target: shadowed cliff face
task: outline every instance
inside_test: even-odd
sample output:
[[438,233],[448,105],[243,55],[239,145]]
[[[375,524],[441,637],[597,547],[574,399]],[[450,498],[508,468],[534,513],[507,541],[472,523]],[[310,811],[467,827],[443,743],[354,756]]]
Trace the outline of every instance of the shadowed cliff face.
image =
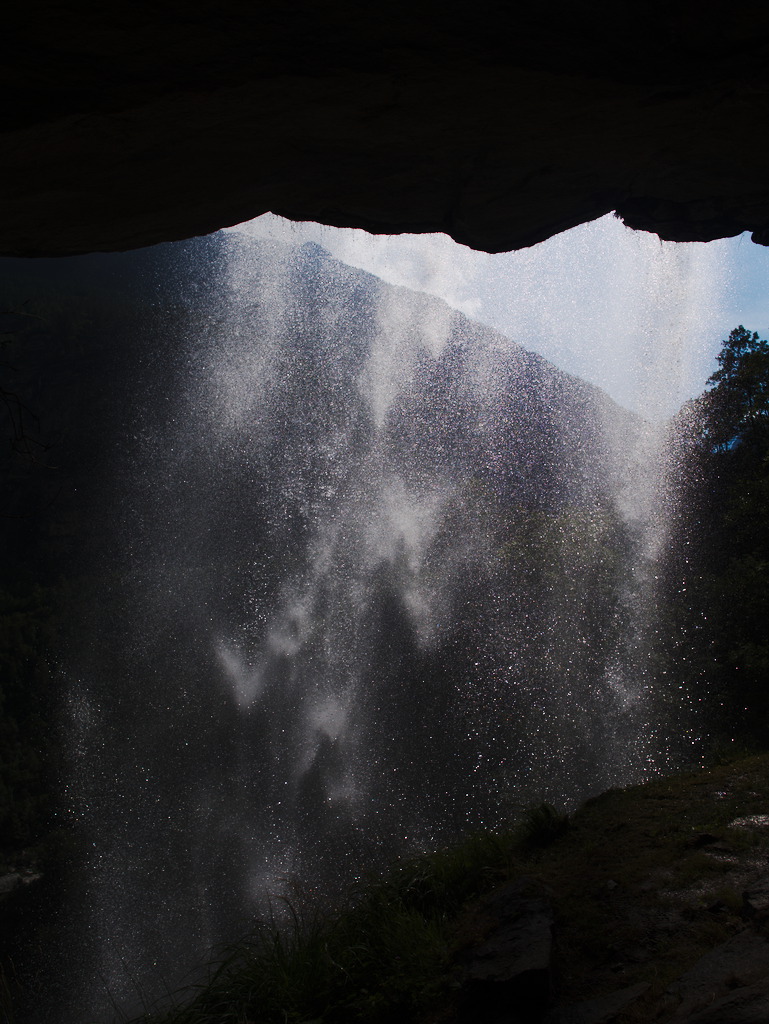
[[674,240],[706,240],[752,229],[756,241],[769,241],[769,186],[764,173],[769,92],[763,72],[769,52],[769,9],[764,4],[678,1],[635,4],[557,2],[524,9],[498,2],[389,4],[279,2],[101,5],[89,0],[67,5],[43,0],[4,19],[1,82],[6,103],[0,134],[0,254],[49,255],[132,248],[207,232],[271,211],[290,217],[384,232],[443,231],[476,248],[497,251],[523,247],[614,209],[629,224]]

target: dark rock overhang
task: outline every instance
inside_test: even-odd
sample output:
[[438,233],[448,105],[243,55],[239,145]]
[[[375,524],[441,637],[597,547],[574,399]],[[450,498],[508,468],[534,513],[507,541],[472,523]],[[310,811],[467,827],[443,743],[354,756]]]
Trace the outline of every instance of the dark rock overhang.
[[742,2],[554,3],[519,8],[508,3],[393,3],[382,7],[356,2],[134,3],[121,7],[88,1],[66,5],[41,0],[16,11],[4,23],[2,158],[0,165],[0,254],[35,256],[127,249],[208,232],[271,211],[295,219],[366,228],[375,233],[442,231],[475,248],[498,251],[526,246],[614,209],[627,224],[675,240],[706,240],[752,230],[756,241],[769,242],[769,185],[764,158],[769,110],[769,6]]

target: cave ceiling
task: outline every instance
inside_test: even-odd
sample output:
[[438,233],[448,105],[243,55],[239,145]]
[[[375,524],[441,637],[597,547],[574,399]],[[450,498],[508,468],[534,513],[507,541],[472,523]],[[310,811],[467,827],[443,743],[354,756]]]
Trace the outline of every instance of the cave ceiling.
[[628,224],[676,241],[707,240],[749,230],[757,242],[769,243],[769,181],[765,157],[769,102],[769,5],[741,3],[542,3],[531,7],[506,3],[394,3],[382,8],[361,2],[133,3],[125,6],[44,1],[14,6],[3,25],[3,106],[0,172],[0,255],[34,256],[120,250],[202,234],[272,211],[287,217],[385,233],[442,231],[475,248],[498,252],[523,247],[613,210]]

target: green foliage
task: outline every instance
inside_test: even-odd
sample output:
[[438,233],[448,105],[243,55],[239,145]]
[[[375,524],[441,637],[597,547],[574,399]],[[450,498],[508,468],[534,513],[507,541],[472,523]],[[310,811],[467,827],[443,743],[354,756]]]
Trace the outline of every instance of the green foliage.
[[766,443],[769,420],[769,343],[740,325],[731,332],[718,357],[719,368],[708,381],[713,387],[709,395],[711,406],[708,419],[716,449],[728,449],[747,442]]
[[679,537],[676,574],[685,584],[669,598],[670,617],[688,637],[683,661],[679,659],[678,674],[699,681],[693,699],[707,703],[708,725],[717,743],[727,740],[762,745],[769,743],[769,453],[769,342],[740,326],[730,333],[718,358],[719,368],[710,379],[710,389],[689,407],[686,427],[679,426],[681,436],[688,434],[689,484],[682,503],[692,527]]

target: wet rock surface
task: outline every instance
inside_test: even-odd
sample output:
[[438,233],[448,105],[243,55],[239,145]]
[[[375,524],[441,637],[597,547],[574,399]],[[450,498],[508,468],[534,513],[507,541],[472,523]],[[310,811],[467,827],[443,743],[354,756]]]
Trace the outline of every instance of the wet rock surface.
[[459,956],[461,982],[459,1020],[469,1022],[481,1019],[502,1024],[537,1024],[543,1020],[550,1001],[553,912],[549,894],[544,887],[526,877],[512,882],[485,899],[478,910],[489,923],[486,938]]
[[764,876],[753,881],[742,894],[743,902],[743,913],[747,918],[760,917],[764,919],[769,913],[769,876]]
[[677,1023],[699,1018],[698,1012],[723,1000],[736,988],[743,988],[765,979],[769,980],[769,943],[764,937],[747,928],[707,953],[688,971],[669,988],[669,992],[681,1001],[671,1020]]
[[389,5],[241,3],[159,5],[140,0],[128,9],[81,0],[65,7],[46,0],[34,5],[15,5],[4,21],[3,116],[0,126],[0,254],[55,255],[131,248],[208,232],[271,211],[291,217],[388,233],[442,231],[473,247],[495,251],[523,247],[615,209],[627,224],[677,240],[706,240],[751,229],[762,242],[769,240],[769,191],[764,172],[769,95],[763,70],[769,53],[769,9],[742,2],[687,3],[503,5],[484,0],[469,13],[465,4]]
[[[626,791],[611,791],[588,803],[572,818],[568,832],[536,855],[522,896],[545,900],[553,929],[548,963],[539,957],[540,984],[525,1005],[525,1017],[515,999],[484,1003],[485,965],[489,952],[506,946],[504,915],[489,896],[478,911],[479,922],[465,921],[462,933],[473,937],[462,945],[463,984],[463,1018],[514,1024],[519,1020],[558,1024],[765,1024],[769,1017],[769,930],[766,909],[769,850],[765,793],[769,791],[769,757],[761,755],[732,766],[718,767]],[[497,902],[517,893],[509,884],[493,896]],[[525,976],[525,957],[518,959],[518,975]],[[468,987],[470,963],[475,963],[473,987]],[[460,1020],[457,1010],[440,1020]],[[489,993],[497,985],[488,971]]]
[[[642,1017],[627,1018],[626,1012],[651,989],[650,983],[642,982],[575,1003],[560,1003],[554,983],[560,965],[552,943],[554,911],[550,901],[552,894],[530,879],[521,879],[503,888],[484,901],[480,912],[492,922],[483,941],[463,951],[458,960],[462,968],[458,1012],[455,1017],[460,1023],[481,1020],[497,1024],[611,1024]],[[670,1024],[764,1024],[769,1018],[769,941],[749,926],[708,952],[667,989],[667,998],[657,1010],[650,1010],[649,1019]]]
[[648,982],[639,984],[587,1001],[569,1006],[557,1007],[546,1016],[546,1024],[598,1024],[615,1019],[618,1014],[634,1002],[647,991],[649,987]]
[[765,1024],[769,1017],[769,977],[754,985],[738,989],[718,1000],[702,1011],[686,1019],[686,1024]]

